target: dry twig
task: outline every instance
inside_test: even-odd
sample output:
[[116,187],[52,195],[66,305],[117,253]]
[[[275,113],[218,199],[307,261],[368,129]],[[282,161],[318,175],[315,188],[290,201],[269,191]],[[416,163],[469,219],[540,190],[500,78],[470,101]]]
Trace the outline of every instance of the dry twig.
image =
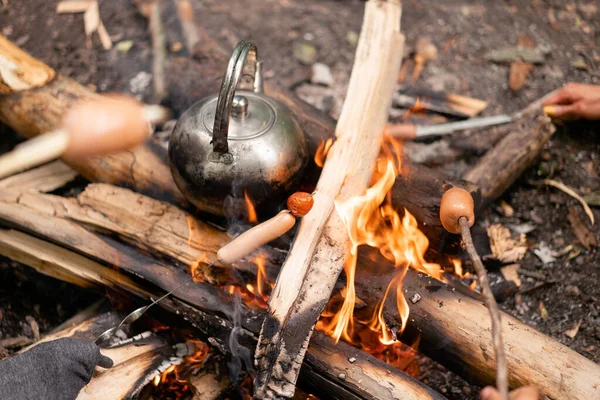
[[166,49],[164,29],[161,19],[161,14],[160,10],[161,4],[161,0],[154,0],[150,6],[149,24],[152,37],[153,55],[153,77],[154,99],[158,104],[166,95],[165,72],[166,60]]
[[574,191],[574,190],[560,182],[551,179],[547,179],[543,181],[547,185],[552,186],[560,190],[578,200],[582,205],[588,217],[589,217],[593,226],[594,223],[594,217],[592,212],[589,206],[585,200]]
[[499,308],[490,287],[485,267],[484,267],[478,254],[475,249],[471,235],[468,221],[466,217],[460,217],[458,221],[460,226],[462,238],[465,248],[475,268],[484,299],[484,302],[490,314],[492,326],[492,332],[494,349],[496,357],[497,370],[496,375],[496,385],[500,393],[503,400],[508,400],[508,380],[506,360],[502,335],[502,328]]

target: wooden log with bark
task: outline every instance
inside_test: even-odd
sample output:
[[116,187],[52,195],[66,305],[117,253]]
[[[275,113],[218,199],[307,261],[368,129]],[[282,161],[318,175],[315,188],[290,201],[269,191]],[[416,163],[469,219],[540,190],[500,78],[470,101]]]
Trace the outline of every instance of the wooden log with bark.
[[542,109],[543,102],[549,95],[530,104],[519,114],[519,118],[506,127],[508,134],[501,140],[480,159],[475,166],[466,173],[463,178],[480,186],[482,198],[481,207],[485,206],[502,195],[540,155],[545,145],[550,139],[556,130],[549,117],[543,114]]
[[[0,231],[0,254],[11,257],[44,273],[84,287],[106,286],[115,294],[125,298],[138,297],[147,301],[158,288],[165,291],[171,290],[189,278],[189,274],[175,267],[164,264],[104,236],[90,232],[67,218],[60,218],[52,214],[67,203],[49,201],[44,207],[40,199],[58,196],[24,194],[13,198],[12,206],[8,195],[4,194],[5,202],[0,206],[1,222],[15,229]],[[326,398],[365,399],[443,399],[443,397],[406,375],[372,356],[345,344],[334,345],[333,341],[319,333],[311,345],[301,373],[300,386],[309,388],[313,394]],[[208,283],[195,282],[158,304],[171,315],[166,320],[170,324],[182,324],[181,315],[195,329],[200,339],[205,340],[216,350],[225,353],[230,353],[229,341],[233,325],[235,305],[231,295]],[[238,352],[242,349],[251,357],[265,312],[251,310],[241,304],[240,316],[241,329],[237,329]],[[28,196],[28,206],[19,203],[16,197]],[[87,206],[78,206],[93,214],[101,214]],[[200,232],[203,238],[211,228],[207,227]],[[37,201],[32,201],[33,196],[40,196]],[[155,221],[159,226],[165,221]]]
[[[200,256],[213,260],[218,246],[198,248],[202,243],[212,242],[216,236],[227,240],[222,232],[199,222],[194,222],[189,246],[187,240],[190,231],[186,220],[192,217],[169,205],[128,190],[107,185],[92,185],[75,200],[42,194],[24,194],[10,198],[5,194],[0,204],[0,221],[43,238],[20,250],[20,254],[29,253],[49,256],[48,242],[53,242],[55,247],[81,253],[88,262],[77,264],[87,266],[90,258],[109,264],[119,260],[121,275],[111,278],[108,270],[97,283],[127,290],[127,275],[142,277],[151,286],[168,290],[189,275],[137,254],[132,258],[128,246],[117,246],[123,251],[114,251],[116,244],[106,237],[100,238],[74,222],[80,223],[90,229],[125,239],[159,257],[179,260],[188,265],[188,261]],[[478,385],[493,384],[495,367],[487,311],[481,302],[463,294],[430,277],[409,270],[403,282],[403,291],[409,300],[410,316],[403,338],[409,344],[418,335],[420,339],[420,351]],[[594,399],[599,388],[600,366],[508,315],[503,313],[504,336],[508,351],[509,382],[513,388],[523,385],[533,385],[552,398],[564,398],[575,392],[583,399]],[[393,276],[393,267],[385,268],[386,260],[376,260],[377,269],[367,268],[374,263],[371,257],[359,256],[356,288],[358,297],[372,306],[381,300],[381,294]],[[232,301],[226,294],[215,295],[213,286],[196,282],[197,290],[206,290],[203,296],[196,296],[188,290],[180,292],[176,297],[207,311],[205,318],[214,326],[220,322],[207,316],[218,309],[233,310],[225,305]],[[260,250],[266,257],[266,269],[276,270],[285,254],[266,245]],[[391,329],[398,328],[399,318],[392,295],[385,310],[386,319]],[[257,334],[261,317],[250,311],[246,320],[256,322],[247,329]],[[2,253],[22,260],[24,256],[7,252],[5,238],[16,238],[15,232],[2,236]],[[53,263],[47,257],[44,262],[25,262],[36,266],[43,265],[46,271]],[[226,349],[227,335],[215,342]],[[88,281],[98,275],[91,270],[85,273]],[[314,334],[305,363],[309,362],[314,341]],[[322,368],[333,368],[343,359]],[[145,226],[136,223],[141,220],[148,220]],[[198,324],[199,329],[207,329],[205,324]],[[329,351],[336,354],[337,348],[331,347]],[[164,307],[173,307],[171,302]]]
[[297,378],[314,326],[328,301],[348,256],[349,236],[345,222],[333,202],[344,202],[355,196],[362,195],[368,186],[381,146],[383,132],[392,98],[392,93],[402,58],[404,38],[400,31],[401,6],[399,1],[390,0],[385,2],[367,1],[364,18],[347,95],[335,133],[335,141],[331,147],[314,193],[315,205],[309,214],[302,219],[297,235],[289,254],[282,267],[268,303],[269,308],[263,324],[255,357],[258,366],[254,398],[277,399],[293,397]]

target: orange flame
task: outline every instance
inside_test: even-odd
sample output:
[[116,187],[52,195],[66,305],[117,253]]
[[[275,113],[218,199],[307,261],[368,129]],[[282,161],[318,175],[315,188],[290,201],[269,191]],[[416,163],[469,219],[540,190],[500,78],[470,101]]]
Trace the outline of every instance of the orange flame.
[[169,366],[166,370],[154,377],[153,382],[155,388],[159,386],[175,396],[170,398],[188,398],[184,395],[190,391],[187,379],[192,370],[202,365],[206,360],[210,353],[210,349],[206,343],[195,340],[189,340],[193,344],[195,349],[195,353],[185,358],[182,363]]
[[418,113],[425,110],[424,102],[422,101],[420,97],[417,97],[414,104],[410,107],[402,117],[401,119],[404,120],[408,118],[412,113]]
[[326,140],[328,141],[321,140],[321,141],[316,151],[314,159],[316,165],[322,168],[324,165],[325,159],[333,143],[333,138],[330,138]]
[[[373,175],[372,184],[363,195],[335,202],[335,208],[347,227],[350,241],[349,255],[344,266],[346,277],[346,288],[342,291],[343,303],[337,312],[333,315],[329,312],[323,315],[327,320],[320,321],[318,329],[323,330],[337,341],[341,339],[353,344],[358,344],[364,348],[369,345],[360,338],[366,334],[363,330],[358,331],[353,328],[357,322],[354,316],[354,310],[357,300],[354,286],[358,248],[363,245],[378,249],[382,256],[393,262],[398,271],[388,286],[383,298],[375,308],[373,315],[366,325],[369,331],[378,332],[378,342],[386,346],[397,346],[398,341],[387,326],[383,317],[383,309],[388,295],[391,291],[395,291],[401,321],[400,332],[404,331],[408,318],[409,308],[402,292],[402,281],[409,266],[441,280],[441,265],[426,262],[424,256],[429,244],[427,237],[419,230],[416,220],[406,209],[402,218],[391,205],[390,192],[401,167],[401,144],[390,137],[386,137]],[[366,323],[358,321],[363,329]]]
[[244,197],[247,209],[247,218],[249,222],[254,224],[258,222],[257,216],[254,205],[253,204],[248,195],[246,190],[244,190]]

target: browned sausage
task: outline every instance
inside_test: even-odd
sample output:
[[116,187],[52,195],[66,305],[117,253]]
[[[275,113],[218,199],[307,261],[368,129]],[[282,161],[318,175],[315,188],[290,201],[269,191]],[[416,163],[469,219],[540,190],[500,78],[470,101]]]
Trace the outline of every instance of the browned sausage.
[[445,192],[441,200],[440,209],[440,219],[445,229],[450,232],[456,234],[460,234],[460,227],[458,221],[459,217],[466,217],[468,222],[469,226],[473,225],[475,220],[474,211],[474,201],[470,193],[464,189],[460,188],[452,188]]
[[312,195],[308,193],[304,192],[296,192],[289,197],[287,201],[287,206],[293,216],[298,217],[302,217],[309,213],[312,208],[314,204],[314,200]]

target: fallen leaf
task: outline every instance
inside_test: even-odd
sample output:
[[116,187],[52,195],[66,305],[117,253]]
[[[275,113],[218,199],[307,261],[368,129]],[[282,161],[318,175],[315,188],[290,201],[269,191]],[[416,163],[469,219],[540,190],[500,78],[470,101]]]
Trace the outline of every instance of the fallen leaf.
[[549,316],[547,309],[546,309],[544,304],[541,300],[539,303],[539,308],[541,317],[545,320],[548,320]]
[[511,264],[504,267],[500,268],[500,271],[505,279],[508,281],[510,281],[514,282],[517,286],[518,287],[520,287],[522,282],[521,281],[519,276],[517,272],[520,266],[521,265],[514,263],[516,264]]
[[553,250],[542,241],[538,246],[538,248],[533,250],[534,254],[544,263],[542,264],[547,264],[555,262],[556,260],[553,255]]
[[578,321],[578,322],[573,328],[569,329],[564,332],[565,335],[572,339],[576,336],[583,321],[582,319]]
[[593,214],[586,201],[580,196],[571,188],[567,186],[560,182],[551,179],[547,179],[543,182],[547,185],[552,186],[561,190],[567,194],[578,200],[582,205],[586,213],[590,219],[592,224],[594,224],[594,218]]
[[588,66],[586,61],[582,58],[581,57],[571,62],[571,66],[576,69],[583,70],[588,70]]
[[518,233],[522,234],[526,234],[531,232],[537,228],[536,226],[530,223],[522,223],[524,224],[512,225],[508,225],[509,228]]
[[115,47],[117,51],[118,51],[125,54],[131,49],[134,43],[133,41],[129,40],[125,40],[118,42]]
[[568,219],[571,225],[572,230],[575,235],[581,244],[589,251],[592,247],[597,247],[598,245],[595,237],[591,231],[584,225],[584,222],[580,218],[577,211],[574,207],[569,208]]
[[528,247],[526,238],[524,234],[521,234],[519,240],[512,239],[509,229],[499,224],[495,224],[488,227],[487,231],[493,256],[496,259],[504,263],[515,263],[524,257]]
[[503,199],[500,203],[500,209],[503,215],[507,217],[512,217],[514,214],[514,210],[512,206],[505,201]]
[[525,86],[527,77],[530,72],[533,68],[533,64],[529,63],[518,61],[511,63],[510,67],[509,78],[509,86],[511,90],[516,91],[520,90]]

